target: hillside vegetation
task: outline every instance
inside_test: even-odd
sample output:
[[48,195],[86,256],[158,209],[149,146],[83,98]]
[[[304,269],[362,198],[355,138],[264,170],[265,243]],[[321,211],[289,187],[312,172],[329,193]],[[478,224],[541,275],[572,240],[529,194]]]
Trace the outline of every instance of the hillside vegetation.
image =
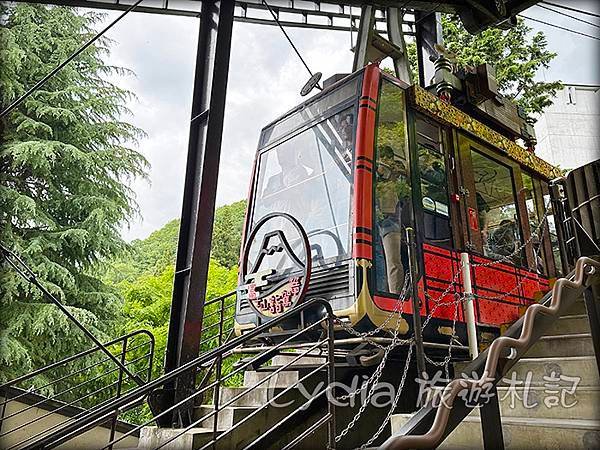
[[[117,295],[123,298],[123,317],[119,334],[140,329],[146,329],[152,332],[156,339],[156,355],[153,373],[156,376],[162,373],[168,327],[179,225],[179,220],[173,220],[145,239],[133,241],[130,249],[119,257],[105,264],[104,282],[115,289]],[[246,201],[241,201],[216,208],[213,240],[206,298],[210,299],[224,294],[234,289],[237,281],[237,265]]]

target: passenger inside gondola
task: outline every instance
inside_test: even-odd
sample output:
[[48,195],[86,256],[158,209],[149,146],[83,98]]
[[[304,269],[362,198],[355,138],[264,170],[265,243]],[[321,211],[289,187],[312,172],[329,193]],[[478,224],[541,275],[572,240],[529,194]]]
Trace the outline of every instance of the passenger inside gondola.
[[408,255],[406,241],[406,228],[411,226],[412,210],[409,166],[407,152],[405,108],[404,103],[403,92],[385,80],[382,85],[380,99],[380,112],[378,117],[376,159],[376,171],[374,175],[375,193],[374,205],[375,209],[375,224],[374,229],[376,284],[378,291],[399,295],[403,289],[408,269]]
[[409,219],[410,192],[406,178],[406,168],[403,161],[394,157],[393,148],[386,146],[380,150],[377,171],[377,189],[376,204],[378,233],[381,241],[378,249],[383,254],[386,271],[387,286],[381,286],[382,290],[391,293],[400,293],[404,284],[405,274],[407,267],[405,263],[406,255],[405,229]]

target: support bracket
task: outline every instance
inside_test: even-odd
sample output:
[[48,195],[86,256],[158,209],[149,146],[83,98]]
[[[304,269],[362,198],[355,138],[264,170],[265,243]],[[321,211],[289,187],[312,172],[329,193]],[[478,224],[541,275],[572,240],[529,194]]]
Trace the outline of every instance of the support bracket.
[[370,63],[379,62],[387,57],[391,57],[394,63],[396,77],[410,85],[411,83],[410,67],[406,50],[406,46],[404,36],[402,29],[402,21],[403,13],[401,9],[391,7],[386,9],[386,17],[388,40],[375,30],[376,18],[376,8],[371,5],[363,5],[361,12],[361,16],[356,46],[354,50],[354,56],[353,71],[356,71]]

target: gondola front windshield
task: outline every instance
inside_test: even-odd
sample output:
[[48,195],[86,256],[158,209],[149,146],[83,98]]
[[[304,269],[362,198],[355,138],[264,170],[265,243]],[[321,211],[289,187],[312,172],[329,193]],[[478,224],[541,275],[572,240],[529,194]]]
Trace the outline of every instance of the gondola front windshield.
[[[330,116],[262,153],[258,161],[258,180],[255,188],[252,220],[253,224],[269,213],[278,212],[289,214],[298,220],[308,235],[311,247],[313,267],[345,259],[349,251],[350,229],[349,225],[352,176],[352,164],[355,130],[355,107],[349,107]],[[293,250],[298,252],[301,241],[297,232],[285,220],[274,220],[268,229],[280,228],[286,236]],[[286,269],[285,255],[272,255],[275,260],[270,263],[279,270]],[[257,249],[251,249],[250,258],[256,255]],[[255,242],[260,243],[262,237],[258,236]]]

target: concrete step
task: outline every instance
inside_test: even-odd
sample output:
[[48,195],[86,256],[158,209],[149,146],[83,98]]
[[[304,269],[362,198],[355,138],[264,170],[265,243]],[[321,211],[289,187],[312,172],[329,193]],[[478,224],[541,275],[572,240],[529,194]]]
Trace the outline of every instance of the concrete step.
[[153,450],[160,446],[164,443],[173,438],[174,440],[160,448],[166,450],[191,450],[199,448],[212,440],[213,434],[212,428],[204,428],[200,427],[191,429],[179,435],[184,429],[160,428],[154,427],[143,427],[140,433],[140,440],[137,448],[140,450]]
[[581,356],[594,356],[594,351],[591,333],[581,333],[579,334],[570,334],[546,336],[541,337],[529,350],[525,356],[529,358],[536,357],[540,357]]
[[583,315],[587,314],[587,310],[582,296],[581,299],[577,300],[573,306],[569,309],[565,315]]
[[282,371],[274,374],[270,371],[244,371],[244,387],[249,388],[255,386],[260,382],[268,378],[270,378],[259,385],[259,387],[272,389],[277,388],[285,388],[297,383],[300,377],[298,371]]
[[[555,419],[600,419],[600,388],[594,387],[564,386],[559,388],[558,391],[550,386],[531,386],[526,389],[521,385],[513,388],[505,386],[497,388],[499,398],[502,417],[529,417]],[[475,407],[473,414],[479,415],[480,409]],[[435,387],[436,392],[444,387]]]
[[574,390],[570,387],[559,388],[557,393],[553,387],[535,386],[528,389],[519,388],[513,389],[506,387],[498,387],[498,394],[500,399],[501,413],[502,417],[530,417],[552,419],[595,419],[600,420],[600,388],[590,387],[578,387]]
[[[597,366],[596,361],[594,356],[574,356],[572,357],[557,357],[523,358],[517,362],[513,368],[505,375],[504,379],[511,379],[514,377],[518,380],[524,381],[530,372],[531,385],[544,385],[548,380],[543,377],[549,377],[553,375],[559,377],[580,377],[579,386],[595,387],[600,386],[600,379]],[[571,380],[565,379],[559,383],[565,385],[573,384]],[[507,385],[504,381],[500,385]]]
[[[551,376],[553,371],[555,376],[574,377],[579,377],[579,386],[595,387],[600,386],[600,379],[597,368],[596,361],[594,356],[563,356],[559,357],[529,357],[520,359],[503,378],[509,380],[513,378],[522,381],[526,380],[528,373],[531,372],[530,385],[535,386],[544,385],[548,380],[544,379],[545,376]],[[470,362],[459,362],[454,364],[455,370],[455,376],[461,376],[462,371]],[[573,382],[569,380],[564,380],[559,383],[567,386]],[[506,386],[506,381],[501,381],[498,386]]]
[[[327,362],[327,355],[320,356],[311,353],[298,359],[292,364],[297,365],[320,365]],[[273,357],[272,362],[272,366],[283,366],[290,363],[298,358],[299,355],[293,354],[288,355],[286,354],[280,354]]]
[[[501,419],[505,446],[506,450],[554,450],[575,449],[590,450],[600,448],[600,420],[558,419],[540,419],[528,417],[506,417]],[[479,417],[472,413],[452,432],[438,448],[443,449],[484,449]],[[391,425],[394,433],[410,419],[410,414],[401,414],[392,416]]]
[[589,333],[590,331],[588,318],[586,314],[579,314],[577,315],[569,315],[560,317],[555,323],[555,326],[546,333],[549,335],[561,335],[570,334]]
[[[217,428],[219,430],[226,430],[230,428],[235,424],[239,422],[257,409],[253,407],[245,407],[237,406],[235,407],[226,407],[219,409],[218,415]],[[199,423],[200,427],[213,429],[216,414],[208,417],[215,410],[212,405],[203,405],[195,409],[195,413],[196,421],[203,417],[207,417],[208,418]]]
[[261,387],[250,389],[243,387],[226,387],[221,389],[220,394],[220,404],[223,405],[236,398],[229,406],[254,407],[259,407],[270,401],[273,401],[278,404],[284,404],[290,401],[302,400],[306,401],[305,397],[298,389],[291,389],[280,396],[273,400],[278,395],[285,389],[281,388],[273,388]]

